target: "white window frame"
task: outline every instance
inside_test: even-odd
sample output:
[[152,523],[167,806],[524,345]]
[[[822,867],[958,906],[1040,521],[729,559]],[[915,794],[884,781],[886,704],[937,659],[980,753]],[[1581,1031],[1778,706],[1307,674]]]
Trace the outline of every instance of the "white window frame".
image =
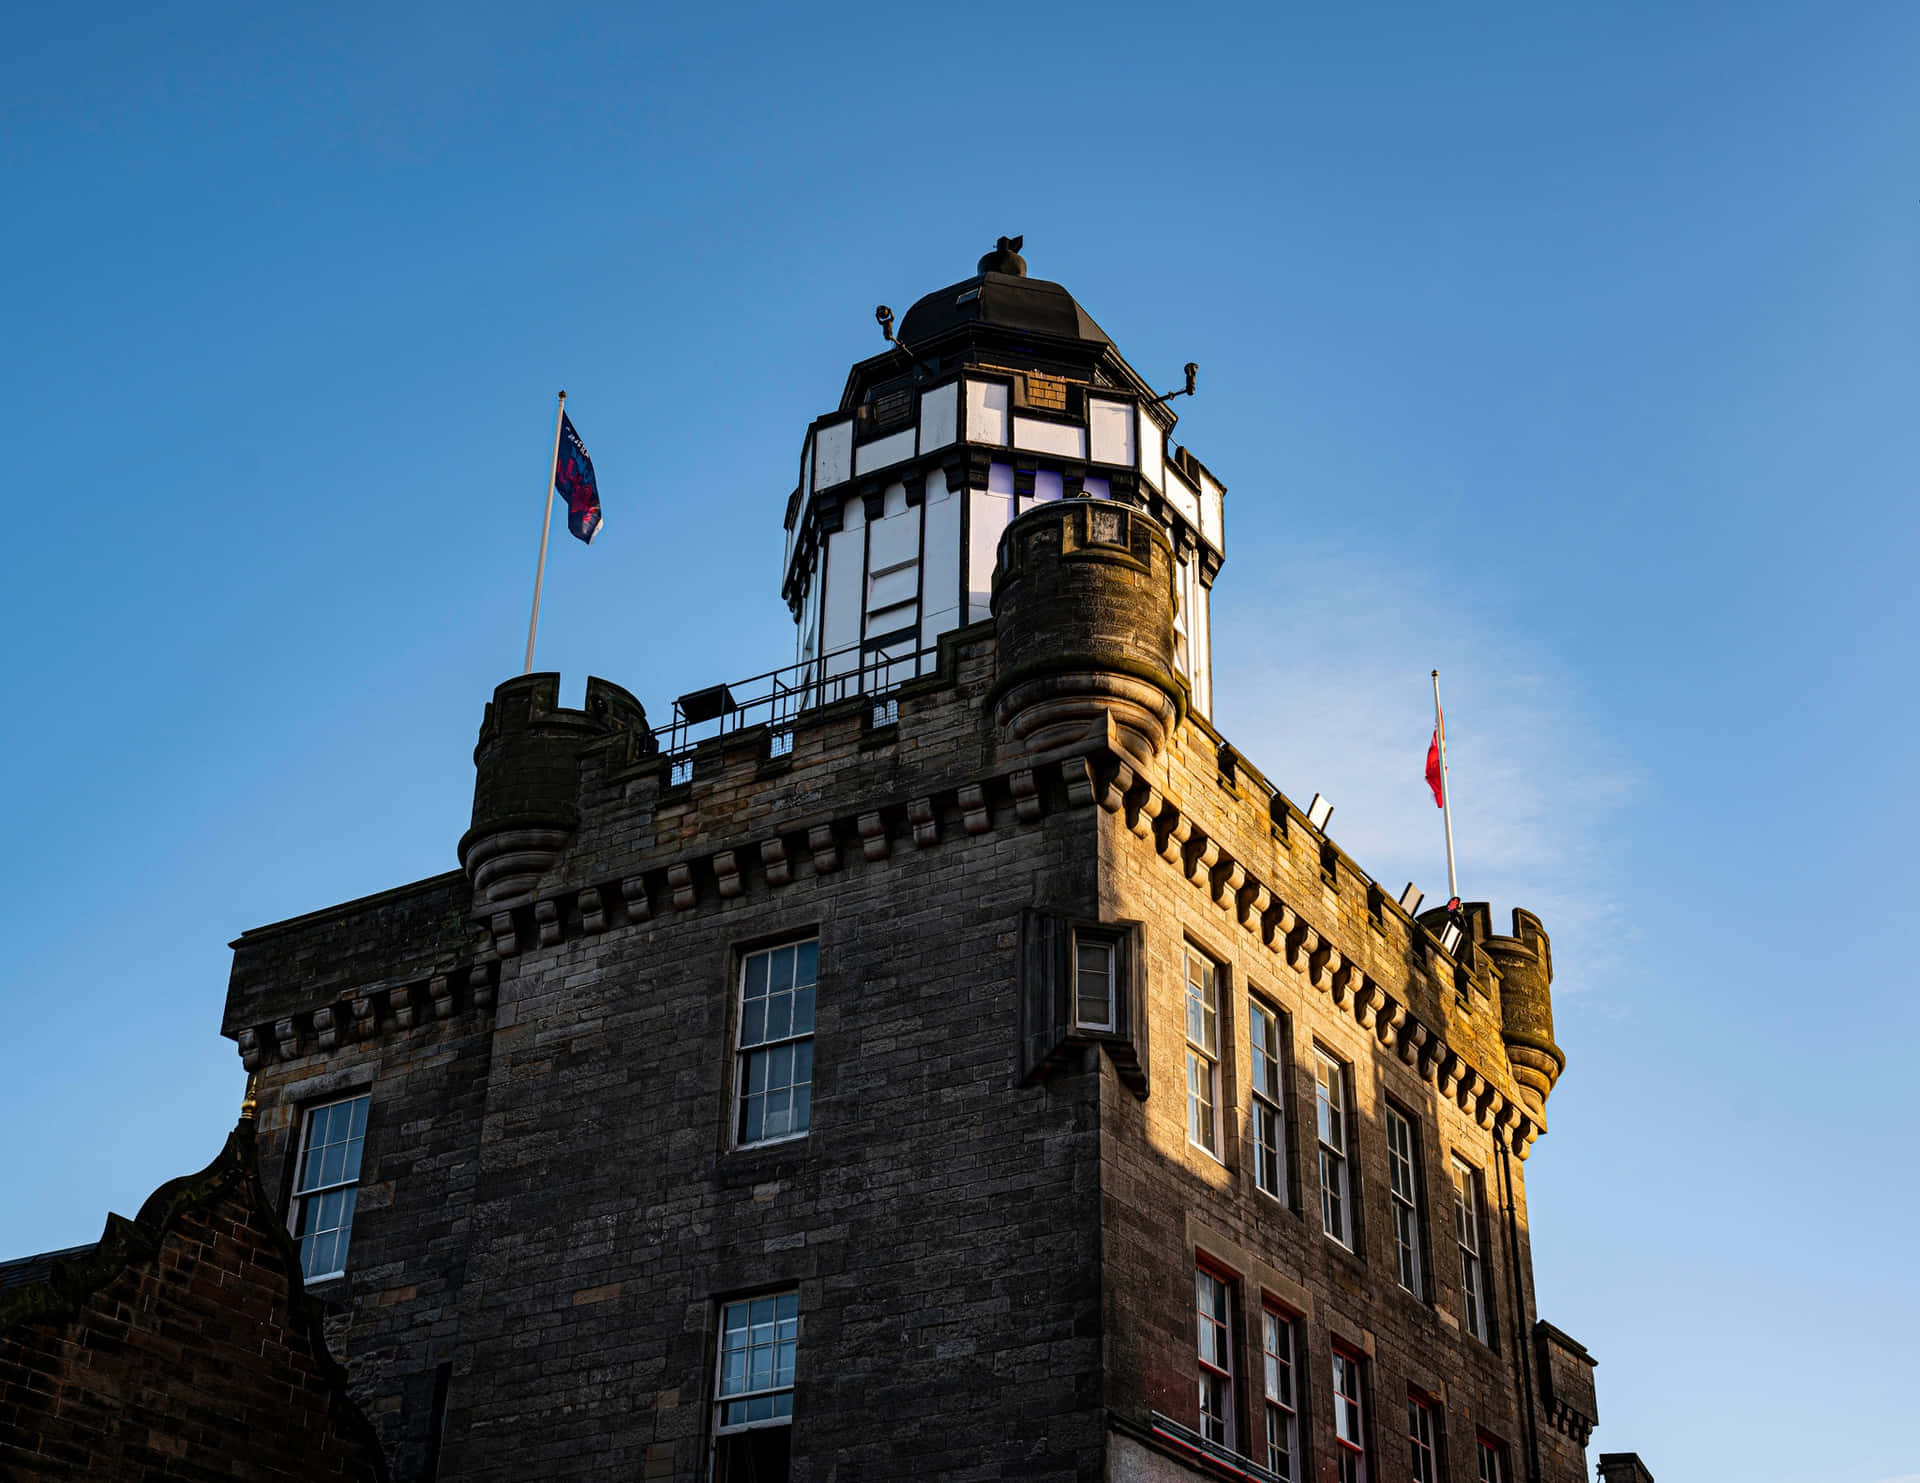
[[1316,1130],[1318,1143],[1322,1223],[1324,1235],[1349,1251],[1355,1250],[1354,1220],[1348,1111],[1352,1100],[1347,1064],[1316,1045]]
[[1479,1483],[1508,1483],[1507,1451],[1505,1444],[1483,1434],[1476,1437],[1476,1464]]
[[1264,1435],[1264,1464],[1269,1471],[1290,1483],[1301,1483],[1301,1456],[1299,1448],[1299,1397],[1295,1359],[1295,1322],[1289,1315],[1269,1305],[1262,1305],[1262,1336]]
[[[1187,1047],[1188,1141],[1217,1161],[1224,1162],[1221,1122],[1220,1016],[1220,964],[1189,942],[1184,944]],[[1201,974],[1196,982],[1195,967],[1200,964]]]
[[1417,1126],[1413,1119],[1388,1102],[1385,1113],[1393,1224],[1396,1252],[1396,1275],[1399,1285],[1418,1299],[1425,1297],[1425,1276],[1421,1254],[1422,1208]]
[[[304,1108],[302,1134],[289,1213],[289,1228],[299,1248],[304,1281],[311,1284],[344,1276],[364,1155],[365,1126],[370,1112],[370,1092],[361,1092]],[[309,1182],[309,1164],[314,1152],[313,1136],[321,1114],[331,1114],[335,1108],[348,1108],[348,1127],[345,1139],[331,1138],[333,1118],[328,1116],[329,1136],[322,1146],[322,1173],[325,1167],[324,1151],[336,1147],[343,1148],[339,1177]],[[309,1209],[326,1207],[328,1196],[341,1195],[337,1204],[338,1220],[321,1230],[303,1231]],[[335,1264],[327,1271],[308,1271],[316,1237],[334,1235]],[[360,1107],[359,1132],[353,1132],[353,1108]]]
[[[1113,1034],[1118,1030],[1118,1008],[1120,945],[1111,932],[1098,934],[1076,929],[1073,933],[1073,968],[1074,1022],[1076,1029]],[[1085,1017],[1088,976],[1091,971],[1096,987],[1104,980],[1105,1017],[1101,1022]]]
[[[817,936],[796,939],[740,953],[737,983],[734,1066],[736,1083],[730,1115],[732,1146],[738,1150],[804,1139],[810,1131],[819,943]],[[774,1090],[766,1081],[783,1063],[789,1079],[779,1090],[788,1092],[786,1120],[780,1133],[766,1134],[766,1104]],[[775,988],[772,977],[782,954],[793,954],[786,988]],[[777,998],[785,998],[784,1032],[770,1035],[768,1020],[777,1014]],[[764,964],[761,994],[748,996],[755,963]],[[748,1136],[754,1098],[762,1098],[758,1135]],[[755,1064],[766,1067],[758,1090],[754,1085]],[[757,1026],[753,1004],[760,999]]]
[[1250,1131],[1254,1157],[1254,1179],[1256,1188],[1283,1205],[1287,1204],[1286,1143],[1284,1108],[1284,1060],[1282,1055],[1281,1016],[1249,995],[1248,1007],[1251,1099]]
[[1198,1417],[1200,1435],[1230,1450],[1235,1450],[1234,1388],[1233,1283],[1200,1264],[1195,1269]]
[[1367,1483],[1369,1474],[1365,1435],[1365,1405],[1362,1360],[1337,1348],[1332,1354],[1333,1392],[1338,1483]]
[[1439,1483],[1437,1427],[1433,1405],[1418,1395],[1408,1394],[1408,1428],[1411,1456],[1410,1462],[1412,1483]]
[[[713,1399],[709,1476],[718,1475],[724,1438],[792,1425],[795,1369],[802,1326],[797,1290],[786,1290],[722,1302],[719,1309]],[[753,1385],[752,1359],[757,1351],[768,1351],[767,1384]],[[767,1415],[728,1421],[728,1408],[735,1405],[755,1409],[758,1402],[766,1402]],[[754,1310],[757,1305],[772,1305],[772,1313],[763,1320],[767,1331],[764,1344],[755,1342],[761,1323],[756,1323]],[[740,1354],[739,1383],[730,1388],[728,1360],[735,1353]],[[729,1335],[742,1333],[745,1342],[730,1348]],[[729,1328],[730,1317],[738,1312],[742,1321],[738,1328]]]
[[1462,1299],[1461,1325],[1478,1340],[1491,1346],[1491,1327],[1483,1252],[1484,1229],[1481,1218],[1480,1184],[1478,1171],[1456,1155],[1452,1160],[1455,1236],[1461,1262]]

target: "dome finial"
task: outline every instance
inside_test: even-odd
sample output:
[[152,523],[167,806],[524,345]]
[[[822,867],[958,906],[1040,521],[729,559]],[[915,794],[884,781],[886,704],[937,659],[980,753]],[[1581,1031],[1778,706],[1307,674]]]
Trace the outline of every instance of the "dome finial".
[[997,273],[1012,276],[1027,276],[1027,264],[1019,252],[1024,240],[1023,236],[1002,236],[997,239],[996,250],[981,257],[978,262],[978,270],[982,273]]

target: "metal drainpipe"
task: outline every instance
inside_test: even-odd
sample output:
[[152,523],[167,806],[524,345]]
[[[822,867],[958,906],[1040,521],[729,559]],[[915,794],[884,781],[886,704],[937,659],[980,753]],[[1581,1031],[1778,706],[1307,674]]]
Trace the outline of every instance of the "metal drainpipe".
[[1521,1282],[1516,1201],[1514,1195],[1509,1152],[1504,1141],[1496,1136],[1495,1144],[1502,1184],[1502,1200],[1506,1229],[1508,1277],[1515,1317],[1514,1335],[1521,1415],[1526,1434],[1529,1483],[1541,1483],[1542,1478],[1531,1375],[1530,1336],[1526,1328],[1524,1292]]

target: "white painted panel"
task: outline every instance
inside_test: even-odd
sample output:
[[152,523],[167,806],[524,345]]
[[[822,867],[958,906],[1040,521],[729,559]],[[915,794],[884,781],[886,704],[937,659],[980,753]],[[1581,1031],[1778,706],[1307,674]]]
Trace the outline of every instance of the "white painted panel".
[[1086,430],[1082,427],[1042,421],[1016,415],[1013,419],[1013,445],[1020,449],[1077,458],[1086,458]]
[[[865,534],[863,529],[837,531],[828,538],[825,602],[825,628],[822,638],[823,651],[830,656],[857,645],[861,637],[861,607]],[[841,673],[858,665],[857,652],[828,659],[828,673]]]
[[825,489],[851,478],[851,463],[853,428],[851,421],[836,424],[820,429],[816,435],[814,467],[814,475],[816,487]]
[[958,383],[950,383],[922,393],[919,448],[923,452],[946,446],[957,440],[957,411]]
[[878,440],[860,445],[854,452],[854,473],[861,474],[887,467],[912,456],[914,452],[915,433],[913,429],[906,429]]
[[871,542],[867,570],[876,573],[919,558],[920,511],[916,508],[903,508],[871,524]]
[[966,436],[969,441],[1005,446],[1008,435],[1009,388],[1006,384],[966,380]]
[[944,479],[937,474],[930,478],[925,506],[923,602],[928,611],[923,619],[921,643],[923,648],[933,648],[939,634],[960,625],[959,593],[960,573],[960,514],[963,499],[945,492]]
[[[866,630],[869,636],[894,633],[899,630],[914,628],[917,623],[918,605],[914,600],[870,612]],[[910,651],[915,647],[915,640],[910,634],[905,640],[896,642],[895,646]]]
[[989,617],[992,580],[996,562],[999,537],[1012,517],[1012,495],[971,489],[968,494],[968,562],[966,576],[968,594],[967,621],[972,622]]
[[802,502],[803,506],[812,494],[814,486],[814,443],[810,433],[803,447],[802,466]]
[[1197,490],[1169,463],[1164,470],[1164,493],[1168,503],[1181,513],[1188,522],[1197,529],[1199,524],[1199,511]]
[[865,528],[866,522],[864,500],[857,497],[850,497],[843,502],[842,513],[843,528],[849,530]]
[[1158,425],[1144,409],[1137,409],[1139,467],[1142,477],[1157,490],[1161,487],[1163,480],[1163,463],[1164,437]]
[[1033,503],[1041,503],[1060,499],[1063,495],[1063,483],[1061,473],[1045,470],[1039,470],[1035,472]]
[[1193,658],[1191,686],[1194,706],[1204,716],[1211,716],[1211,665],[1210,592],[1199,580],[1197,570],[1194,579],[1194,612],[1190,627],[1189,643]]
[[868,580],[867,607],[870,614],[909,600],[917,600],[919,584],[919,568],[917,563],[910,562],[887,571],[876,571]]
[[1089,476],[1084,481],[1084,492],[1087,497],[1104,499],[1110,497],[1110,485],[1108,479],[1101,477]]
[[1091,458],[1097,462],[1133,466],[1135,459],[1135,409],[1132,404],[1088,398],[1090,430]]
[[1223,488],[1214,480],[1202,472],[1200,480],[1199,511],[1199,528],[1202,537],[1218,551],[1224,551],[1223,513]]
[[989,467],[988,491],[995,494],[1011,496],[1013,492],[1013,466],[1009,463],[993,462]]

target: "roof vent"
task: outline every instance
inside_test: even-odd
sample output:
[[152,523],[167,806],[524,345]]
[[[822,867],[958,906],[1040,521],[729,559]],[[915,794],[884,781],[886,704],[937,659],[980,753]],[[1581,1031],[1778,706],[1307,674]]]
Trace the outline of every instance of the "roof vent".
[[981,257],[976,265],[981,273],[993,273],[1023,277],[1027,276],[1027,264],[1019,252],[1024,240],[1023,236],[1010,237],[1002,236],[997,239],[996,250]]

